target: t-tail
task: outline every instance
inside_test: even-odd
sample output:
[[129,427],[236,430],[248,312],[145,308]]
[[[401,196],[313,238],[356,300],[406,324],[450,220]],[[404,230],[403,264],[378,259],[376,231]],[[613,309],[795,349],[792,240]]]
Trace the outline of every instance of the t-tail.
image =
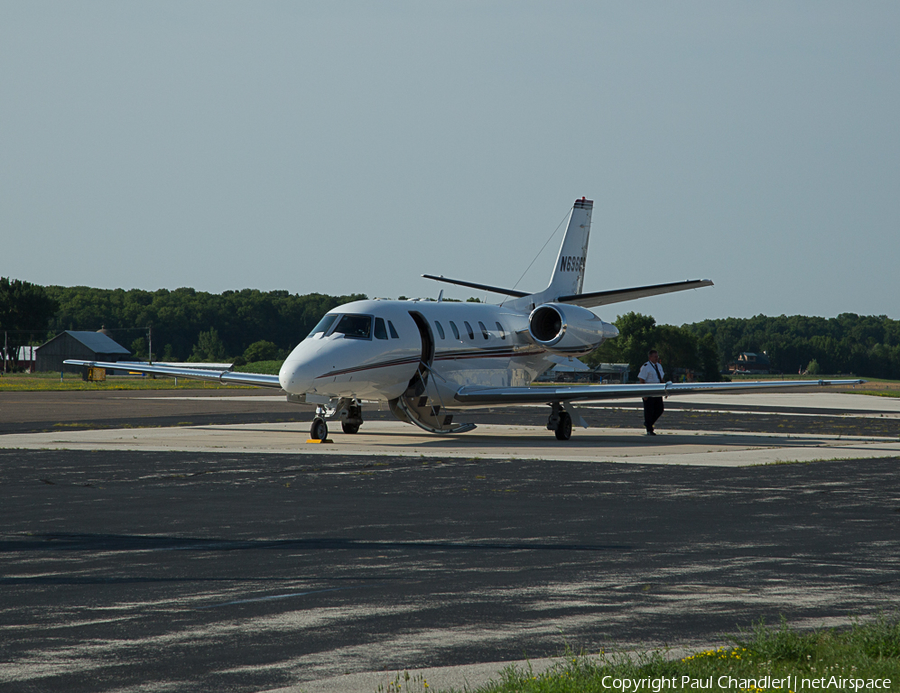
[[575,201],[570,214],[566,231],[547,288],[536,293],[431,275],[421,276],[452,284],[493,292],[507,296],[503,304],[513,309],[527,311],[546,303],[561,303],[590,308],[652,296],[710,286],[714,283],[707,279],[682,281],[602,291],[583,293],[583,286],[593,206],[593,202],[583,197]]
[[534,299],[538,303],[556,300],[560,296],[573,295],[582,293],[590,232],[593,202],[583,197],[575,202],[569,216],[568,223],[550,279],[547,289],[534,295]]

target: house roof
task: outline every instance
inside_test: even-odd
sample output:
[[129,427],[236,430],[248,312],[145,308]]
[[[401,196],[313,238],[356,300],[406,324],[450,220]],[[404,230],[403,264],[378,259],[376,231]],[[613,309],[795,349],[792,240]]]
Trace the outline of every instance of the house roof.
[[64,332],[96,353],[109,354],[130,354],[130,351],[116,342],[105,334],[99,332],[87,331],[72,331],[68,330]]

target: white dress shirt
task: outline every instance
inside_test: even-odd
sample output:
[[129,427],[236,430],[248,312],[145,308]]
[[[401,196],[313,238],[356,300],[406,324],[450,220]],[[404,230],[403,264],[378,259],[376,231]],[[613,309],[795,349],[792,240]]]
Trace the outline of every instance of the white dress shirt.
[[657,362],[655,365],[659,372],[657,376],[657,372],[654,368],[654,364],[648,361],[641,368],[638,375],[638,379],[642,380],[646,383],[663,383],[664,381],[665,373],[661,363]]

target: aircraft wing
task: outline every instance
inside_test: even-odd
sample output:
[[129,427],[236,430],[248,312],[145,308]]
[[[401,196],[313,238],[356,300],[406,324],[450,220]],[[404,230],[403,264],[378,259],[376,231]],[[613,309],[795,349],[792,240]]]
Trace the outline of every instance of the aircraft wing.
[[64,364],[85,367],[92,367],[171,376],[219,382],[227,384],[234,384],[277,388],[281,388],[278,376],[265,374],[240,373],[224,370],[214,370],[153,365],[149,364],[132,362],[105,362],[99,361],[65,360]]
[[557,302],[576,305],[588,308],[673,292],[699,288],[713,285],[712,281],[708,279],[691,280],[623,289],[559,296]]
[[465,386],[456,392],[455,399],[459,404],[482,405],[506,405],[530,403],[544,403],[578,401],[596,401],[654,396],[661,397],[689,394],[710,393],[735,393],[792,391],[800,389],[812,389],[824,386],[862,384],[865,380],[818,380],[814,381],[762,381],[707,383],[683,383],[559,386],[539,386],[488,388],[476,386]]

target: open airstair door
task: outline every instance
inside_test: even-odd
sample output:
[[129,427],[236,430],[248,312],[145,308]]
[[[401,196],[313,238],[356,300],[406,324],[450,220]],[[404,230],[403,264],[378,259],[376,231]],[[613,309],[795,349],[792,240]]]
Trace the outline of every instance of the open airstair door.
[[453,425],[451,415],[443,412],[443,405],[437,388],[432,379],[436,374],[432,370],[435,352],[435,343],[428,321],[418,312],[410,310],[410,315],[414,320],[421,335],[422,349],[418,369],[410,381],[406,391],[400,397],[389,402],[391,410],[397,418],[413,424],[431,433],[445,434],[466,432],[475,428],[474,423]]

